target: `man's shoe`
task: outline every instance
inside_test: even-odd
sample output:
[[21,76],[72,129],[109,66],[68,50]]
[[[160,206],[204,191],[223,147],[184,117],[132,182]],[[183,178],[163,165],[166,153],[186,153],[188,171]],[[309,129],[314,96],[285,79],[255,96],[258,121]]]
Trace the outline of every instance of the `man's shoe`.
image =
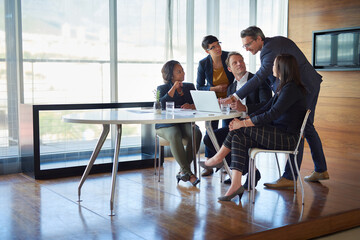
[[208,176],[212,175],[214,171],[212,170],[214,169],[204,169],[202,172],[201,176]]
[[[255,187],[256,187],[258,182],[261,178],[261,175],[258,169],[256,169],[255,176]],[[243,186],[244,186],[245,190],[249,189],[248,188],[248,185],[249,175],[248,173],[246,181]]]
[[293,180],[289,180],[283,177],[281,177],[281,178],[274,182],[270,183],[264,183],[264,184],[267,188],[280,189],[292,189],[294,188],[294,184]]
[[313,171],[311,175],[304,177],[304,180],[308,182],[316,182],[320,180],[325,180],[329,179],[329,175],[327,171],[325,171],[321,173]]

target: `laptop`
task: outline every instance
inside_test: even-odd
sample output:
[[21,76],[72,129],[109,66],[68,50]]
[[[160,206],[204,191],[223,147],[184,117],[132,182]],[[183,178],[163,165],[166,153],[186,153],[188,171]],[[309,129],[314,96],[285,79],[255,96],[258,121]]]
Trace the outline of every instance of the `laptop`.
[[197,111],[212,112],[217,112],[221,113],[221,110],[219,105],[218,100],[214,91],[206,91],[194,90],[190,90],[191,95]]

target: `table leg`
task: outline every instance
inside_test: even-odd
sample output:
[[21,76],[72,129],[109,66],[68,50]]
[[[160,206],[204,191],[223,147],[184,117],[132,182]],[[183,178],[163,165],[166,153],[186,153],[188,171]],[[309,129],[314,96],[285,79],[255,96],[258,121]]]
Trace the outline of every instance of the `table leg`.
[[[214,147],[216,151],[219,151],[220,148],[215,135],[212,128],[211,123],[211,121],[206,121],[205,124],[206,129],[211,141],[212,142]],[[231,172],[229,167],[227,163],[225,158],[223,159],[224,167],[230,178],[232,178]]]
[[78,186],[78,202],[81,202],[80,197],[81,193],[81,189],[83,184],[88,176],[91,169],[105,141],[110,129],[110,125],[108,124],[104,124],[103,127],[103,129],[100,137],[92,154],[85,170]]
[[116,183],[116,179],[118,168],[118,158],[120,149],[121,137],[122,130],[122,126],[123,125],[119,124],[117,125],[116,126],[116,142],[114,156],[113,162],[112,177],[111,193],[110,204],[110,216],[114,216],[115,214],[113,211],[114,204],[114,200]]

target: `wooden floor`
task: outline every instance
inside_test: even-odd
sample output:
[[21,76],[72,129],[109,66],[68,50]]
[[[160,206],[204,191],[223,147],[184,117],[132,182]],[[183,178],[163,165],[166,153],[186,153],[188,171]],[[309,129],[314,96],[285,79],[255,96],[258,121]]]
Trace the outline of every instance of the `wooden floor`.
[[[360,161],[350,161],[328,154],[327,159],[331,179],[320,183],[305,183],[305,205],[301,206],[301,194],[294,195],[292,190],[270,190],[263,187],[263,183],[277,179],[278,175],[274,160],[270,157],[267,161],[257,162],[262,175],[256,193],[256,201],[253,206],[250,202],[246,191],[241,200],[237,198],[230,202],[218,202],[217,197],[225,193],[229,185],[221,184],[218,173],[210,177],[203,178],[197,188],[187,183],[181,182],[178,186],[174,177],[178,169],[177,164],[171,158],[165,161],[161,183],[157,181],[152,168],[132,171],[120,171],[117,177],[117,183],[115,203],[115,217],[109,217],[109,208],[111,173],[90,175],[83,187],[80,205],[77,201],[77,187],[80,177],[36,181],[23,174],[19,174],[0,176],[0,240],[11,239],[239,239],[307,239],[360,225]],[[305,155],[301,172],[303,176],[310,173],[313,166],[309,153]]]

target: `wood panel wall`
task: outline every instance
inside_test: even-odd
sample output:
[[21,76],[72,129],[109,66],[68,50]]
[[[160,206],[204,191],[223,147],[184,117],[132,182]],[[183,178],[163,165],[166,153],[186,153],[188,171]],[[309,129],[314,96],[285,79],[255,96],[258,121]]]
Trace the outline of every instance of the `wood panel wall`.
[[[317,106],[315,118],[315,125],[322,140],[325,153],[328,160],[333,161],[341,160],[345,158],[354,161],[360,161],[360,71],[341,71],[329,72],[321,71],[319,72],[323,77],[323,81]],[[312,45],[312,31],[340,28],[360,26],[360,1],[358,0],[295,0],[289,0],[289,27],[288,25],[289,38],[296,42],[296,43],[305,54],[311,63]]]

